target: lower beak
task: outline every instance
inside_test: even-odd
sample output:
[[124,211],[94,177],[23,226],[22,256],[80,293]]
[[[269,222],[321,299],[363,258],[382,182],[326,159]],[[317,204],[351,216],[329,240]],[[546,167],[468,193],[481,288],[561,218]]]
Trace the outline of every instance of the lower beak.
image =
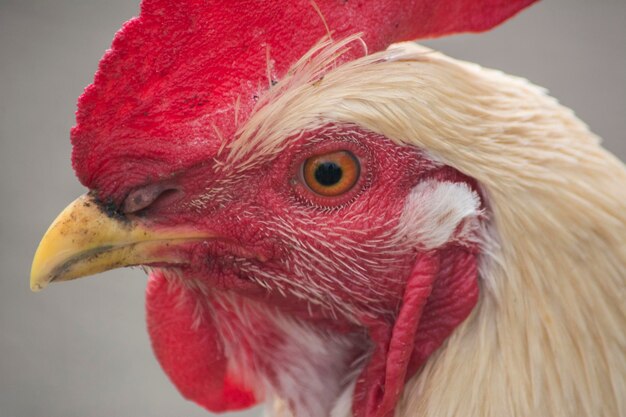
[[107,213],[97,201],[89,194],[85,194],[69,205],[55,220],[49,228],[40,243],[33,259],[30,281],[31,290],[38,291],[46,287],[49,283],[74,279],[125,266],[155,264],[180,264],[187,263],[183,251],[178,250],[182,244],[212,238],[210,234],[193,230],[186,230],[151,227],[137,221]]

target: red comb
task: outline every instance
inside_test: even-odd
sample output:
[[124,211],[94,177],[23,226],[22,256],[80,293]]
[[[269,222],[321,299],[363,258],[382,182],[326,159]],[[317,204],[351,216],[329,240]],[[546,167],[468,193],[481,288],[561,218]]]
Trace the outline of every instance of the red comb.
[[[268,74],[272,80],[281,78],[292,65],[330,30],[335,40],[361,32],[370,53],[381,50],[394,42],[439,36],[457,32],[483,31],[494,27],[536,0],[390,0],[376,1],[354,0],[304,0],[282,1],[252,0],[143,0],[139,17],[128,21],[116,35],[111,48],[102,59],[94,81],[79,99],[76,126],[72,131],[73,163],[79,178],[89,188],[112,191],[113,185],[103,185],[98,177],[122,175],[129,183],[128,172],[137,173],[137,183],[156,172],[174,172],[204,159],[218,147],[217,137],[231,138],[236,129],[235,106],[239,122],[245,121],[259,96],[269,88]],[[361,48],[352,48],[343,59],[351,59],[364,52]],[[138,169],[147,169],[146,161],[151,161],[154,170],[140,175]],[[111,179],[111,183],[119,183],[121,178]]]

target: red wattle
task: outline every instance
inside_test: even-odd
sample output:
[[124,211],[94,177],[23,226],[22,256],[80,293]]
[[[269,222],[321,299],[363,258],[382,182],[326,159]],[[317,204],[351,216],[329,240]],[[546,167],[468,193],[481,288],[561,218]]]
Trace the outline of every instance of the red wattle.
[[405,384],[417,371],[450,334],[469,314],[477,302],[478,292],[476,261],[476,254],[457,248],[452,248],[438,253],[419,254],[406,286],[401,307],[395,322],[390,323],[381,318],[363,318],[363,323],[369,330],[370,337],[374,343],[375,349],[367,366],[357,379],[353,402],[353,412],[355,417],[388,417],[392,416]]
[[151,276],[148,283],[146,304],[148,329],[155,354],[164,370],[183,396],[214,412],[232,411],[250,407],[257,402],[252,391],[241,384],[227,372],[227,358],[224,356],[220,338],[210,316],[206,314],[199,318],[199,313],[192,295],[182,285],[168,282],[162,275],[156,274]]

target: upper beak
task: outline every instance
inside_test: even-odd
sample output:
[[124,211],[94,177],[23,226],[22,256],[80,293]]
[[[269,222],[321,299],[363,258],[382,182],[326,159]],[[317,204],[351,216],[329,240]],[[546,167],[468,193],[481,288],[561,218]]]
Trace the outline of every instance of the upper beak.
[[40,243],[33,259],[30,281],[31,290],[38,291],[47,286],[50,282],[69,280],[124,266],[152,264],[156,263],[179,264],[187,262],[182,251],[176,249],[181,244],[193,241],[211,238],[210,234],[193,230],[187,230],[151,227],[138,221],[108,214],[90,194],[85,194],[69,205],[55,220],[49,228]]

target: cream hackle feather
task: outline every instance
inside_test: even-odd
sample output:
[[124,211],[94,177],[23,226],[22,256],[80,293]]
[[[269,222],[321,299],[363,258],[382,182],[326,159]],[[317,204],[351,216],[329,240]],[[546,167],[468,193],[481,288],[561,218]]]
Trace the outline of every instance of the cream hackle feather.
[[425,150],[432,157],[478,180],[487,198],[489,221],[480,267],[481,294],[479,303],[471,315],[406,386],[403,399],[397,408],[397,416],[444,417],[495,417],[626,416],[626,171],[623,164],[600,146],[599,141],[573,113],[527,81],[452,59],[413,44],[394,45],[389,50],[336,66],[333,61],[345,47],[358,47],[357,36],[339,42],[325,41],[305,56],[281,82],[272,88],[249,121],[239,129],[239,139],[226,148],[231,166],[249,167],[257,158],[280,151],[288,138],[328,123],[357,125],[395,141]]

